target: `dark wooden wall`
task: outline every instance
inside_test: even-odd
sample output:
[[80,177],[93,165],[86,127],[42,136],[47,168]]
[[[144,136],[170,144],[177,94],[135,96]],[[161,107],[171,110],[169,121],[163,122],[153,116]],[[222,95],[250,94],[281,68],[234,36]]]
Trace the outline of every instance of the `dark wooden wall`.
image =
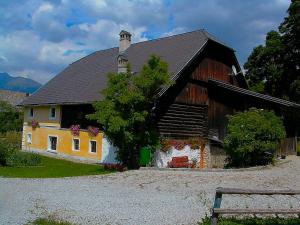
[[207,137],[212,134],[216,134],[218,138],[224,136],[224,131],[226,124],[226,114],[230,111],[226,106],[215,101],[209,97],[207,82],[209,78],[223,81],[232,84],[237,85],[237,83],[230,74],[232,70],[231,66],[235,64],[233,52],[222,47],[211,44],[206,49],[189,67],[169,92],[167,97],[160,102],[158,113],[158,126],[161,136],[180,138],[195,136]]
[[160,117],[158,124],[158,129],[161,135],[165,137],[181,138],[198,136],[205,137],[207,136],[207,105],[191,105],[187,104],[173,103],[168,108],[164,114]]

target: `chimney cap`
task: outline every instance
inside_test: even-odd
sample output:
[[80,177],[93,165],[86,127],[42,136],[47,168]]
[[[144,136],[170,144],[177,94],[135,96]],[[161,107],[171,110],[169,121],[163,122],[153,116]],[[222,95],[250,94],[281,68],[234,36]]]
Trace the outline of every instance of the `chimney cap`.
[[119,34],[120,35],[127,34],[125,35],[131,36],[131,35],[128,31],[122,30],[121,31]]

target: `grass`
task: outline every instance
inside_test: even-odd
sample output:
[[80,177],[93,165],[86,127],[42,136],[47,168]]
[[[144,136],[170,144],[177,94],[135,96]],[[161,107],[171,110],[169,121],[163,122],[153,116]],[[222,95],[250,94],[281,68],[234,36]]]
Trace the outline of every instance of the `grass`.
[[27,225],[72,225],[72,224],[66,221],[56,220],[58,219],[46,218],[39,218],[30,223],[26,224]]
[[80,176],[89,175],[106,174],[112,171],[105,170],[102,166],[98,165],[86,164],[73,162],[65,160],[59,159],[43,156],[41,155],[42,161],[40,166],[32,167],[0,167],[0,176],[4,177],[27,178],[48,178],[65,177]]
[[[258,218],[248,218],[244,219],[226,218],[222,218],[218,220],[218,225],[299,225],[300,223],[300,218],[264,218],[266,219]],[[198,225],[210,225],[210,220],[209,218],[205,218],[201,223],[198,223]]]

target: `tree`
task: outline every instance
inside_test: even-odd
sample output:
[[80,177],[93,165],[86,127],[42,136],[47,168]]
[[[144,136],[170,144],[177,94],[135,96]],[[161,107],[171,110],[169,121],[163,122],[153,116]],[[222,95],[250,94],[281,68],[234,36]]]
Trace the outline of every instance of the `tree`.
[[280,80],[282,76],[283,72],[282,65],[282,59],[283,49],[281,37],[279,33],[275,31],[270,31],[266,37],[266,41],[265,46],[259,45],[258,47],[254,48],[252,52],[244,66],[246,70],[246,78],[248,81],[250,89],[254,91],[278,97],[282,97],[282,90],[280,87]]
[[102,91],[104,99],[94,103],[95,113],[87,117],[90,119],[97,120],[102,126],[105,133],[109,139],[118,149],[118,159],[129,168],[138,168],[138,162],[139,150],[143,147],[147,146],[153,149],[159,144],[159,138],[152,115],[152,110],[156,101],[157,96],[157,92],[162,86],[171,84],[167,63],[162,61],[158,56],[151,56],[147,64],[142,67],[140,73],[136,74],[132,73],[129,65],[126,73],[112,73],[108,74],[108,84],[106,89]]
[[229,116],[228,129],[224,142],[224,148],[228,156],[229,164],[230,166],[243,167],[261,165],[265,165],[273,161],[276,148],[277,148],[279,143],[285,136],[285,131],[282,120],[273,113],[275,112],[253,108],[252,108],[248,111],[242,112]]
[[282,42],[284,46],[284,55],[283,59],[284,63],[284,75],[282,81],[282,83],[288,92],[289,90],[289,95],[290,99],[295,101],[300,102],[299,95],[295,94],[295,90],[298,84],[298,90],[299,92],[300,72],[300,0],[292,0],[288,10],[288,16],[284,19],[283,23],[279,26],[279,30],[282,35]]
[[22,130],[23,118],[23,114],[20,110],[6,102],[2,101],[0,101],[0,133],[4,133],[10,131],[20,131]]
[[247,78],[251,90],[270,95],[299,102],[295,93],[295,90],[299,90],[294,86],[300,84],[296,81],[300,79],[300,0],[292,0],[288,11],[288,15],[279,27],[279,32],[275,31],[271,31],[267,34],[265,44],[264,46],[261,45],[253,49],[253,50],[244,66],[246,70],[246,80]]

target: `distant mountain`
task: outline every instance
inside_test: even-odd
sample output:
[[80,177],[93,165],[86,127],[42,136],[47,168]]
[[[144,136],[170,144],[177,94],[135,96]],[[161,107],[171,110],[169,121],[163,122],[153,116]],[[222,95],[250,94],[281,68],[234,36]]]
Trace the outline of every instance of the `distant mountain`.
[[0,73],[0,89],[7,90],[22,92],[28,93],[32,93],[36,91],[37,89],[41,87],[41,84],[31,79],[22,77],[15,77],[11,76],[7,73],[3,72],[5,73]]

